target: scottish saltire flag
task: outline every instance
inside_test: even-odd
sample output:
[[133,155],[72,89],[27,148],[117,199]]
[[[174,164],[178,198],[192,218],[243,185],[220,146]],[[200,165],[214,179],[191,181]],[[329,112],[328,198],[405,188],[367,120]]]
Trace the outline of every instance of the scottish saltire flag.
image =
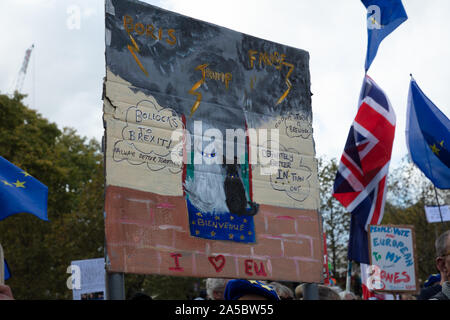
[[367,231],[369,225],[376,225],[380,223],[383,216],[388,173],[395,131],[396,117],[393,109],[386,95],[370,77],[366,75],[363,82],[358,112],[351,127],[335,180],[333,196],[351,213],[351,222],[348,255],[349,260],[369,264],[368,241]]
[[4,280],[8,280],[11,276],[11,274],[9,270],[8,265],[5,259],[4,262]]
[[421,90],[414,79],[411,79],[409,92],[407,114],[406,136],[408,149],[411,157],[413,161],[419,168],[433,183],[437,187],[441,189],[450,189],[450,121],[433,103]]
[[48,188],[43,184],[29,174],[0,156],[0,220],[17,213],[29,213],[34,215],[43,220],[48,221],[47,214],[47,206]]
[[401,1],[402,0],[362,0],[362,2],[367,9],[368,42],[365,66],[366,73],[368,71],[377,53],[380,43],[401,24],[408,19],[406,12]]

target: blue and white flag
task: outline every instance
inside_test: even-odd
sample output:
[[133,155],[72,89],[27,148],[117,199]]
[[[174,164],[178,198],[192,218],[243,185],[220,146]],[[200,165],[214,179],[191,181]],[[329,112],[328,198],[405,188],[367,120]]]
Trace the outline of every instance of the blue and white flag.
[[437,188],[444,189],[450,189],[450,121],[433,103],[421,90],[414,79],[411,79],[409,93],[407,114],[406,135],[408,150],[413,161],[419,168],[432,182]]
[[371,65],[377,53],[380,43],[401,24],[408,19],[406,12],[402,4],[401,0],[362,0],[362,2],[367,9],[368,42],[365,66],[365,71],[367,72]]
[[23,213],[29,213],[34,215],[43,220],[48,221],[47,214],[47,208],[48,188],[46,186],[26,172],[16,166],[0,156],[0,221],[14,214]]

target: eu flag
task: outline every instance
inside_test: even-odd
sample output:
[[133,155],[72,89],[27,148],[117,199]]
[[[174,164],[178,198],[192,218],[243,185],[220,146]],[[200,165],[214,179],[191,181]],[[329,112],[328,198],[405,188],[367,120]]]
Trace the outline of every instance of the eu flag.
[[406,136],[409,153],[413,161],[419,168],[433,183],[437,188],[444,189],[450,189],[450,153],[449,149],[450,143],[450,121],[426,96],[419,87],[414,79],[411,79],[408,101],[407,117]]
[[11,274],[9,270],[8,265],[5,259],[4,262],[4,280],[8,280],[11,276]]
[[43,220],[48,221],[47,214],[47,208],[48,188],[46,186],[26,172],[22,170],[2,157],[0,155],[0,220],[17,213],[29,213],[34,215]]
[[366,56],[365,69],[367,73],[377,53],[380,43],[401,24],[408,19],[406,12],[402,4],[401,0],[362,0],[362,2],[367,9],[367,17],[368,39],[367,54]]

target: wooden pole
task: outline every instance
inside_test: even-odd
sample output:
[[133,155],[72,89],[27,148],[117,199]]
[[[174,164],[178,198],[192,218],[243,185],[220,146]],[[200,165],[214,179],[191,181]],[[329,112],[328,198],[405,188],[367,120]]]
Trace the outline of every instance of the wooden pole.
[[4,256],[3,249],[0,243],[0,285],[4,285],[4,277],[5,279],[4,267],[5,263],[4,262]]

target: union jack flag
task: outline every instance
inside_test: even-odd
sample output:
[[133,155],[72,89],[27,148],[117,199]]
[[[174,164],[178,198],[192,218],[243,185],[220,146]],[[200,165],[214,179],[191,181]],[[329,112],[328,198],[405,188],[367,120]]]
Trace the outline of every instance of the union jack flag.
[[388,172],[392,150],[395,131],[396,117],[393,109],[387,97],[383,91],[367,74],[362,87],[358,112],[351,127],[335,180],[333,196],[351,213],[351,222],[348,255],[348,260],[370,264],[367,233],[369,225],[376,225],[380,223],[383,217]]

